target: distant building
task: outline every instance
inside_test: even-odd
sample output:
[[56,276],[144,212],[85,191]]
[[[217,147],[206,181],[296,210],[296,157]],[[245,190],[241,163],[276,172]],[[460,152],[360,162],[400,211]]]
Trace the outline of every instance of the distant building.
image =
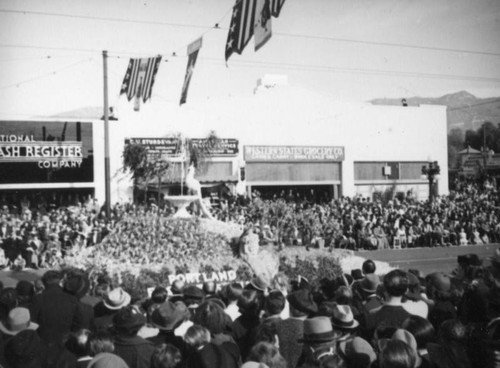
[[[122,153],[126,141],[142,142],[152,149],[160,149],[167,156],[177,154],[170,152],[172,141],[161,140],[179,133],[189,138],[204,138],[212,129],[221,138],[225,139],[226,149],[216,153],[208,160],[206,169],[196,177],[205,188],[226,183],[234,190],[243,173],[247,190],[276,191],[291,188],[314,189],[325,192],[332,197],[361,195],[366,197],[390,188],[403,193],[411,190],[418,199],[426,199],[428,195],[428,181],[421,177],[421,167],[431,161],[437,161],[442,168],[448,167],[447,142],[446,107],[433,105],[407,106],[385,106],[366,103],[347,103],[334,101],[326,96],[289,86],[285,78],[266,76],[253,92],[245,96],[212,99],[201,102],[189,102],[181,107],[164,104],[153,100],[142,107],[140,112],[133,112],[133,106],[122,99],[116,109],[119,121],[110,121],[111,165],[111,203],[130,200],[132,193],[132,180],[122,171]],[[92,131],[88,152],[92,152],[93,166],[91,181],[79,182],[70,180],[65,182],[17,183],[12,178],[7,182],[0,182],[0,190],[16,190],[33,191],[43,188],[58,190],[84,190],[104,201],[104,129],[100,111],[95,118],[85,120]],[[443,169],[438,184],[438,194],[448,194],[448,174]],[[83,120],[76,115],[72,120],[66,115],[57,119],[60,129],[66,121],[70,127]],[[161,184],[161,190],[168,193],[177,180],[164,179]],[[31,134],[27,127],[37,123],[18,124],[16,134]],[[47,179],[48,169],[36,168],[31,175]],[[177,162],[173,177],[181,178],[181,166]],[[0,120],[0,135],[4,133],[3,128],[8,123]],[[0,155],[0,169],[8,160]]]

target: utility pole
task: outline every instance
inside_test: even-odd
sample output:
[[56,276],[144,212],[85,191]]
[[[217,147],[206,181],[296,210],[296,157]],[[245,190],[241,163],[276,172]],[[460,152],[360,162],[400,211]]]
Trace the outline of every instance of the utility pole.
[[103,59],[103,89],[104,101],[103,105],[104,113],[104,125],[105,129],[104,133],[105,147],[105,210],[107,218],[110,219],[111,212],[110,199],[111,201],[110,194],[111,190],[110,185],[110,155],[109,132],[109,118],[108,95],[108,82],[107,59],[108,55],[106,50],[102,51]]

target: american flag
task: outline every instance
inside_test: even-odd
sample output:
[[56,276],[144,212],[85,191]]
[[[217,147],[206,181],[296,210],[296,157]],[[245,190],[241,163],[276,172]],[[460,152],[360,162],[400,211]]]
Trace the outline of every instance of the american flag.
[[279,17],[280,12],[285,0],[271,0],[271,5],[270,3],[271,9],[271,15],[276,18]]
[[130,59],[122,85],[120,95],[125,93],[129,101],[134,97],[142,97],[143,102],[145,102],[151,97],[152,89],[162,56],[157,57],[137,59]]
[[[225,55],[226,62],[233,53],[234,51],[240,55],[254,34],[255,18],[257,0],[236,0],[234,7],[226,44]],[[285,0],[270,0],[269,4],[271,15],[275,17],[278,17]]]
[[253,35],[254,29],[255,11],[257,0],[237,0],[233,8],[233,12],[226,44],[225,58],[226,62],[232,54],[234,52],[241,54],[243,50],[250,40]]

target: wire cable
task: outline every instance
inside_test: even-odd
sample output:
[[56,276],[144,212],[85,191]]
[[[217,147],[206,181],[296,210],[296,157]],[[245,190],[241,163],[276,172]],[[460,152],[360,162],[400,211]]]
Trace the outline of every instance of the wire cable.
[[[276,32],[272,35],[295,38],[311,39],[360,44],[390,47],[407,48],[432,51],[449,52],[455,53],[470,54],[499,57],[500,53],[487,51],[439,47],[419,45],[375,41],[371,41],[323,36],[281,32]],[[35,15],[61,17],[80,19],[129,23],[151,25],[155,25],[185,28],[207,29],[208,32],[215,27],[212,26],[204,26],[193,24],[156,21],[149,21],[111,17],[101,17],[80,15],[60,13],[20,10],[4,9],[0,9],[0,13],[30,15]],[[227,11],[225,16],[220,21],[216,23],[218,25],[232,9],[232,8]],[[217,29],[228,30],[227,28],[216,27]]]
[[8,89],[9,88],[13,87],[17,87],[23,84],[24,84],[41,79],[46,77],[54,75],[58,73],[72,68],[81,64],[85,62],[89,62],[93,60],[92,58],[88,59],[85,59],[69,65],[60,69],[44,74],[12,84],[1,86],[0,85],[0,90]]

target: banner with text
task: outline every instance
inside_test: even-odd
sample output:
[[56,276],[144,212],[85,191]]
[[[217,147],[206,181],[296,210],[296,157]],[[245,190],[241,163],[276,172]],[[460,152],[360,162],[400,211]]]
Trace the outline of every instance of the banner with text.
[[283,162],[298,161],[344,161],[344,147],[326,146],[252,146],[244,146],[244,159],[246,162],[279,161]]
[[0,121],[0,179],[0,184],[82,182],[93,182],[93,148],[92,123],[71,122]]

